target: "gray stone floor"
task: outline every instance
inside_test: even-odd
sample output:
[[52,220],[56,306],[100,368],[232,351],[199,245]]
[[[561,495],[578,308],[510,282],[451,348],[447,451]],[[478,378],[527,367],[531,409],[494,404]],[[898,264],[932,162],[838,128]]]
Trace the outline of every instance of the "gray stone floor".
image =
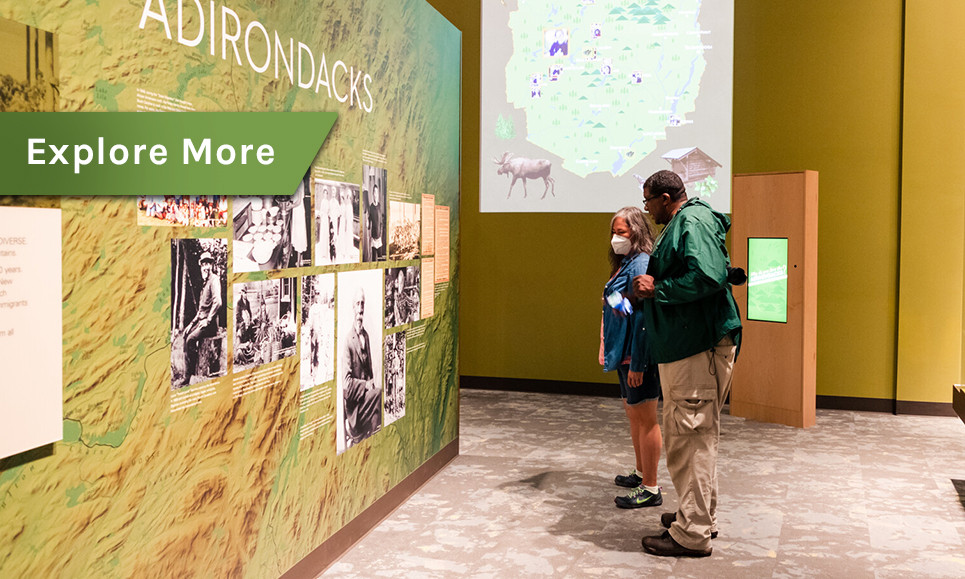
[[632,465],[627,423],[619,399],[462,390],[460,455],[321,576],[326,577],[718,577],[845,577],[849,579],[913,577],[965,577],[965,426],[959,419],[838,411],[818,411],[817,426],[804,430],[723,416],[719,470],[720,483],[719,538],[713,542],[713,557],[695,560],[653,557],[641,551],[641,536],[660,533],[659,512],[675,509],[676,497],[662,459],[659,477],[665,499],[663,507],[620,511],[612,501],[621,489],[612,485],[612,477]]

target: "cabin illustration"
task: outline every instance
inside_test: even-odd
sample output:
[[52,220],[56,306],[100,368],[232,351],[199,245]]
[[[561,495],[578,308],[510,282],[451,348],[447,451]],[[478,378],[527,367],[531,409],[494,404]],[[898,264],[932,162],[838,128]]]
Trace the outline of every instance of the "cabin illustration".
[[718,167],[722,167],[722,165],[696,147],[670,150],[661,157],[671,163],[671,170],[679,175],[685,184],[702,181],[709,176],[714,176]]

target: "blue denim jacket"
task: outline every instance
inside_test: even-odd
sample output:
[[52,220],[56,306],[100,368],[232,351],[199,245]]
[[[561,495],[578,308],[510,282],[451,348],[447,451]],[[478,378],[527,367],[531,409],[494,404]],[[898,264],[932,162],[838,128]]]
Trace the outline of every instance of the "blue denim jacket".
[[[620,318],[603,299],[604,372],[617,369],[629,354],[631,360],[630,371],[644,372],[650,363],[650,349],[644,327],[642,308],[636,307],[632,316]],[[632,281],[634,277],[645,274],[649,263],[649,255],[644,252],[625,258],[618,273],[605,285],[603,297],[617,291],[632,299]]]

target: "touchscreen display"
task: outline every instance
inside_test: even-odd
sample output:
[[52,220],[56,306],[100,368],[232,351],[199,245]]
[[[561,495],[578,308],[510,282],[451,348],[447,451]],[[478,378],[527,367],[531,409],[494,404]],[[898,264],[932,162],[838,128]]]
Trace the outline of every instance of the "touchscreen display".
[[748,257],[747,320],[787,323],[788,243],[787,238],[748,238]]

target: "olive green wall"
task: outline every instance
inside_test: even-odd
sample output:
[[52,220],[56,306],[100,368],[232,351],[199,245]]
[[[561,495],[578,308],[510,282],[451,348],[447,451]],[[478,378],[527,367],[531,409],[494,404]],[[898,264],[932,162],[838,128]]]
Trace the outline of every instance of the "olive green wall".
[[894,398],[899,202],[902,1],[896,0],[777,2],[766,0],[737,0],[735,18],[734,163],[736,173],[809,169],[819,171],[817,394],[887,399]]
[[961,35],[965,22],[965,3],[936,0],[908,0],[906,13],[905,74],[902,171],[898,375],[898,400],[950,402],[952,384],[962,381],[962,329],[963,235],[965,219],[965,99],[965,46]]
[[[920,80],[921,86],[909,87],[902,103],[904,1],[896,0],[777,2],[770,0],[736,0],[735,17],[734,166],[737,173],[811,169],[820,174],[818,361],[818,395],[943,402],[950,402],[950,385],[962,375],[963,259],[965,255],[963,191],[965,181],[961,133],[965,112],[961,79],[947,80],[948,70],[963,70],[965,45],[957,46],[964,8],[951,8],[939,0],[909,2],[906,78]],[[613,383],[597,364],[600,289],[605,278],[609,214],[482,214],[478,213],[479,61],[479,1],[430,0],[463,34],[463,123],[460,375]],[[942,191],[938,211],[925,198],[934,199],[933,183]],[[936,243],[935,231],[952,232]]]
[[603,374],[597,361],[600,329],[599,300],[608,271],[605,257],[609,241],[609,214],[479,214],[479,150],[480,2],[476,0],[430,0],[431,4],[463,32],[462,161],[460,323],[460,375],[615,383],[615,377]]

